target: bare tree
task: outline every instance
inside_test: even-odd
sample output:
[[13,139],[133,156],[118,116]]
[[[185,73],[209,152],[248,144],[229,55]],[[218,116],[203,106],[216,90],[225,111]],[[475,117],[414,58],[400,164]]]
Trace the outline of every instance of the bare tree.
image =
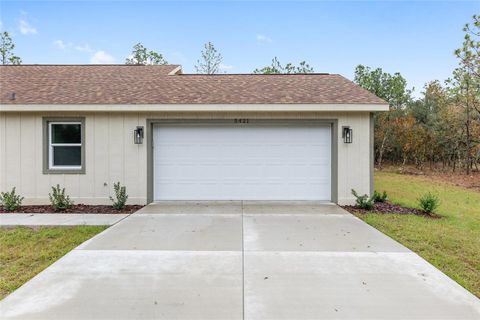
[[209,42],[204,45],[204,50],[201,51],[201,58],[197,62],[195,66],[196,71],[200,74],[214,74],[219,73],[220,69],[220,65],[223,59],[221,54],[219,53],[211,42]]

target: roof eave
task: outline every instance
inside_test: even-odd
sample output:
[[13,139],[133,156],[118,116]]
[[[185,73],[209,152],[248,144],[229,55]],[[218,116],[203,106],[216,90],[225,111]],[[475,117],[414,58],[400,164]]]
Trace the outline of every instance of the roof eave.
[[214,111],[218,112],[231,111],[265,111],[312,112],[377,112],[390,110],[388,104],[352,104],[347,104],[0,104],[0,112],[143,112],[141,111],[149,112],[160,111],[164,112],[175,111],[189,112],[190,111]]

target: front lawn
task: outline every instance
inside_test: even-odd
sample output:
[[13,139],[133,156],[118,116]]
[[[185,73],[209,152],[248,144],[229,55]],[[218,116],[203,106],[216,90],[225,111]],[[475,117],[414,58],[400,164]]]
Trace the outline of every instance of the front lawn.
[[2,299],[54,262],[83,242],[107,228],[106,226],[78,226],[74,227],[52,227],[30,228],[25,227],[7,228],[0,228],[0,299]]
[[375,176],[375,189],[380,191],[387,190],[391,202],[404,206],[416,207],[418,197],[429,191],[438,195],[441,202],[437,212],[444,217],[440,219],[434,219],[422,216],[394,214],[357,214],[361,219],[398,241],[427,260],[474,294],[480,298],[480,192],[470,190],[437,181],[433,182],[426,177],[380,172],[376,171]]

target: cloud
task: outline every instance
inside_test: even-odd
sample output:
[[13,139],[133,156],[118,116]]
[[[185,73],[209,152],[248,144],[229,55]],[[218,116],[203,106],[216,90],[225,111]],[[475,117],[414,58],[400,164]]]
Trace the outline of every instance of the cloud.
[[95,64],[111,64],[115,62],[115,58],[104,51],[100,50],[98,50],[93,55],[90,60],[90,63]]
[[73,44],[70,42],[67,43],[61,40],[56,40],[52,43],[58,48],[64,50],[68,48],[72,47]]
[[83,44],[85,45],[77,45],[73,48],[76,50],[82,52],[84,52],[91,53],[95,51],[87,44]]
[[73,48],[74,49],[81,52],[92,53],[96,51],[90,47],[89,44],[77,45],[75,45],[71,42],[66,42],[62,40],[57,40],[53,41],[54,46],[62,50],[65,50]]
[[32,34],[36,34],[37,32],[36,28],[35,28],[28,23],[27,21],[22,19],[22,20],[19,21],[19,29],[20,33],[25,35]]
[[270,38],[264,35],[260,34],[259,33],[256,37],[257,42],[262,43],[271,43],[273,40]]
[[67,42],[62,40],[56,40],[52,42],[54,46],[61,50],[66,51],[71,53],[73,50],[78,51],[84,53],[94,53],[90,58],[90,64],[111,64],[115,63],[115,58],[111,55],[102,50],[96,50],[91,48],[89,44],[86,43],[81,45],[75,44],[71,42]]
[[234,66],[232,65],[228,65],[220,64],[219,67],[220,70],[225,71],[225,72],[234,68]]

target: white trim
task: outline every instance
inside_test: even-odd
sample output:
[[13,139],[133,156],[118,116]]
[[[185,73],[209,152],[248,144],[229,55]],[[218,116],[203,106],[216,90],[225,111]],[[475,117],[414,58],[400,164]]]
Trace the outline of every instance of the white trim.
[[[75,124],[80,125],[81,131],[82,129],[81,122],[75,121],[53,121],[48,123],[48,150],[49,154],[48,156],[49,160],[48,167],[49,170],[81,170],[83,163],[79,166],[68,166],[54,165],[53,160],[53,147],[60,147],[64,146],[71,147],[82,147],[83,141],[81,140],[80,143],[53,143],[52,140],[53,140],[52,135],[53,130],[52,129],[52,125],[66,125]],[[81,134],[79,138],[81,139]]]
[[178,66],[168,73],[168,75],[174,75],[181,74],[182,72],[182,66],[180,65]]
[[[327,122],[319,122],[315,125],[299,125],[301,122],[294,121],[290,124],[283,122],[277,125],[256,123],[236,124],[232,121],[229,125],[212,123],[193,127],[180,125],[163,125],[159,123],[153,125],[153,144],[156,146],[153,153],[153,201],[180,200],[298,200],[332,201],[332,124]],[[226,153],[221,150],[226,143],[231,145],[230,152]],[[272,157],[272,153],[285,156]],[[266,172],[265,165],[269,168]]]
[[157,111],[181,111],[185,112],[192,111],[268,111],[284,111],[301,112],[310,111],[333,112],[340,112],[344,111],[353,112],[362,112],[389,111],[389,104],[108,104],[52,104],[2,104],[0,107],[0,112],[36,112],[51,111],[84,112],[99,111],[122,112],[135,112],[144,111],[148,112]]

